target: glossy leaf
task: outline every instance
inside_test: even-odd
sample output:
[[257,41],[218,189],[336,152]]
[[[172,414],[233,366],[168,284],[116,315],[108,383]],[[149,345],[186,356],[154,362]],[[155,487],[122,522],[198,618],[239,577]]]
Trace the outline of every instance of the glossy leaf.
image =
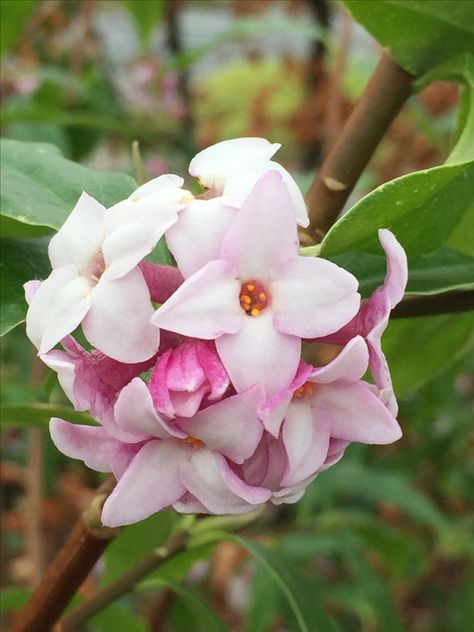
[[35,236],[56,230],[62,225],[83,191],[87,192],[107,207],[128,196],[137,187],[132,177],[124,174],[100,172],[66,160],[55,146],[41,143],[32,143],[3,139],[1,143],[1,193],[0,197],[2,221],[6,221],[2,231],[4,236]]
[[417,75],[426,72],[457,54],[468,52],[474,53],[474,4],[470,2],[457,2],[432,0],[378,0],[343,0],[344,4],[351,12],[356,20],[368,30],[400,65],[412,74]]
[[[409,262],[409,278],[408,293],[434,293],[447,290],[472,286],[472,272],[473,260],[463,248],[467,238],[466,231],[473,230],[472,221],[474,206],[474,161],[463,164],[438,167],[406,175],[382,185],[364,197],[330,229],[322,243],[321,255],[337,262],[354,272],[364,284],[373,288],[375,278],[382,279],[384,272],[382,253],[376,232],[380,228],[390,228],[405,249]],[[463,234],[456,233],[462,224]]]
[[24,296],[23,285],[27,280],[46,278],[50,272],[50,266],[45,243],[41,240],[2,239],[1,240],[2,260],[0,264],[0,287],[1,305],[0,309],[1,321],[0,334],[3,335],[25,320],[27,306]]
[[474,312],[462,314],[452,314],[396,320],[390,322],[383,338],[383,347],[388,360],[396,393],[401,396],[414,390],[447,368],[474,344]]

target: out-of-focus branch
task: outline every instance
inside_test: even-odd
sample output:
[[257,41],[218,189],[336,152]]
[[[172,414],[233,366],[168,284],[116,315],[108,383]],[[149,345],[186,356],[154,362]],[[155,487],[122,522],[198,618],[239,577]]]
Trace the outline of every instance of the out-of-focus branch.
[[54,632],[71,632],[78,629],[93,616],[118,598],[131,591],[138,582],[173,556],[184,549],[189,537],[188,531],[182,530],[172,535],[166,544],[154,550],[136,565],[131,568],[115,581],[98,592],[92,597],[68,613],[54,628]]
[[102,526],[100,519],[103,504],[115,485],[114,477],[110,477],[98,490],[91,503],[78,521],[68,539],[59,552],[25,607],[16,618],[9,632],[49,632],[66,607],[72,597],[78,589],[112,539],[119,533],[119,529],[111,529]]
[[318,171],[306,197],[311,223],[305,234],[315,242],[320,242],[323,236],[336,220],[352,190],[390,124],[412,91],[413,77],[397,64],[391,57],[384,53],[362,95],[345,124],[343,130]]
[[437,315],[462,312],[466,312],[474,310],[474,291],[456,291],[433,295],[412,297],[407,297],[397,305],[391,313],[391,318],[407,318],[420,316]]

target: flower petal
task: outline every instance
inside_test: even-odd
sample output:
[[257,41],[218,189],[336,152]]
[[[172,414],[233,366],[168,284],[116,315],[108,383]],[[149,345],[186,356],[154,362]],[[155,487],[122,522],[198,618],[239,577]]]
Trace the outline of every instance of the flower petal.
[[40,356],[42,361],[50,368],[58,373],[58,380],[63,390],[73,405],[76,411],[85,411],[89,409],[90,405],[89,399],[84,396],[81,389],[75,388],[76,376],[76,365],[70,354],[65,351],[57,350],[53,350],[45,354]]
[[240,464],[252,455],[255,450],[262,435],[263,427],[257,416],[257,411],[264,399],[263,389],[259,386],[255,386],[244,393],[232,396],[202,410],[190,419],[177,419],[176,422],[184,432],[203,441],[209,449],[219,452],[233,461]]
[[129,433],[134,433],[138,436],[145,438],[150,436],[164,439],[168,439],[172,435],[178,437],[185,437],[187,433],[182,433],[177,430],[173,430],[156,412],[150,391],[144,381],[137,377],[132,380],[128,385],[124,387],[120,393],[114,408],[116,422],[121,428]]
[[[235,514],[244,513],[254,510],[256,504],[260,504],[266,501],[270,495],[269,491],[261,488],[248,486],[242,480],[240,487],[234,479],[239,478],[229,470],[224,457],[209,450],[202,448],[192,452],[190,461],[183,462],[180,469],[180,478],[186,489],[212,513],[221,514]],[[229,489],[229,482],[233,490]]]
[[177,210],[179,206],[179,200],[183,193],[180,189],[173,187],[145,197],[133,197],[118,203],[107,211],[105,217],[105,228],[106,236],[102,245],[102,250],[108,276],[115,279],[121,277],[137,266],[144,257],[150,253],[166,230],[178,220]]
[[154,440],[145,444],[135,457],[104,504],[102,515],[102,523],[106,526],[113,527],[131,524],[144,519],[177,501],[184,493],[185,489],[180,480],[178,474],[181,463],[187,458],[187,452],[174,442]]
[[281,423],[284,417],[289,404],[293,397],[295,390],[304,385],[313,371],[313,367],[301,361],[298,368],[296,375],[291,383],[265,402],[264,406],[260,409],[260,417],[264,424],[266,430],[275,437],[278,437],[280,431]]
[[274,328],[272,321],[272,312],[267,310],[256,318],[244,316],[243,325],[238,333],[231,335],[224,335],[216,339],[216,346],[220,357],[237,391],[244,391],[259,382],[265,388],[266,396],[270,397],[287,386],[295,375],[300,359],[301,342],[298,338],[281,334]]
[[280,174],[274,171],[269,171],[258,180],[234,221],[226,233],[221,246],[221,257],[229,262],[236,271],[242,282],[253,279],[263,282],[268,282],[270,270],[278,261],[297,255],[299,245],[293,208],[289,192]]
[[159,345],[159,330],[150,323],[153,310],[147,286],[142,274],[139,269],[135,268],[120,279],[110,279],[104,274],[91,293],[92,305],[90,310],[83,322],[83,330],[86,337],[92,345],[110,357],[122,362],[133,363],[146,360],[155,354]]
[[408,277],[407,257],[403,248],[392,233],[387,229],[380,229],[378,232],[379,239],[387,258],[387,271],[383,287],[384,292],[388,295],[392,309],[402,300],[404,293]]
[[396,420],[383,403],[371,390],[366,384],[359,382],[354,384],[344,384],[318,385],[312,399],[312,404],[316,419],[320,415],[327,415],[331,425],[331,436],[347,441],[371,444],[389,444],[401,438],[401,430]]
[[53,268],[74,264],[79,271],[86,273],[99,253],[104,236],[103,225],[104,215],[107,209],[84,191],[61,228],[50,240],[48,250],[51,263]]
[[297,484],[306,478],[316,473],[324,463],[328,452],[330,432],[331,427],[327,416],[322,411],[314,414],[309,402],[292,402],[287,410],[282,430],[282,436],[288,459],[288,464],[281,482],[282,486],[286,487]]
[[77,269],[73,264],[54,270],[50,275],[39,287],[32,298],[26,317],[26,331],[29,338],[38,349],[40,354],[44,354],[50,350],[63,338],[79,325],[91,307],[90,286],[86,279],[78,275]]
[[271,285],[272,301],[272,308],[275,314],[274,321],[278,330],[283,333],[309,338],[326,335],[337,330],[349,321],[358,311],[360,304],[360,296],[357,292],[358,282],[354,276],[331,262],[318,258],[294,257],[278,264],[273,271],[274,279]]
[[221,245],[224,235],[235,218],[237,210],[223,204],[220,198],[195,200],[179,213],[179,220],[166,233],[167,244],[176,261],[181,273],[187,278],[206,265],[209,261],[218,259]]
[[364,340],[361,336],[357,336],[350,340],[333,361],[322,367],[315,368],[308,380],[312,382],[322,384],[327,384],[340,379],[350,382],[355,382],[361,379],[365,373],[368,367],[369,354],[367,346]]
[[279,150],[280,144],[272,144],[264,138],[252,137],[248,138],[239,138],[220,142],[199,152],[192,160],[189,166],[189,173],[193,176],[198,177],[203,186],[211,189],[218,194],[223,193],[228,179],[238,172],[247,171],[253,164],[268,160]]
[[236,279],[231,268],[225,261],[217,260],[209,263],[201,270],[186,280],[170,298],[157,310],[152,319],[152,323],[161,328],[193,337],[204,339],[213,339],[225,333],[234,333],[240,329],[244,315],[239,303],[239,297],[240,285]]
[[184,278],[177,268],[172,266],[158,264],[142,261],[139,266],[147,284],[152,301],[160,303],[164,303],[178,288],[183,283]]
[[120,445],[120,442],[112,437],[101,427],[81,425],[71,423],[58,418],[52,418],[50,422],[50,432],[52,440],[58,450],[68,457],[81,460],[90,468],[96,471],[103,472],[110,472],[112,469],[109,458],[110,452]]

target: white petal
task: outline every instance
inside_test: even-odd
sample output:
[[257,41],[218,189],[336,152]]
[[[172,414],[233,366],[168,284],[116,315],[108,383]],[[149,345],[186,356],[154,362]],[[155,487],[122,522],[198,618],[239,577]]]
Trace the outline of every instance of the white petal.
[[273,327],[272,312],[268,309],[256,317],[244,316],[242,328],[235,334],[224,335],[216,339],[216,346],[220,357],[234,385],[238,392],[244,391],[256,384],[261,384],[264,388],[268,398],[286,387],[295,375],[300,359],[301,340],[295,337],[281,334]]
[[63,338],[74,330],[81,322],[89,310],[91,303],[91,287],[87,279],[79,275],[77,269],[73,264],[54,270],[35,292],[28,310],[26,320],[26,331],[29,338],[38,349],[40,354],[44,354],[49,351]]
[[361,379],[365,373],[368,367],[369,355],[367,345],[361,336],[357,336],[350,340],[347,344],[341,351],[336,358],[325,366],[316,368],[309,377],[309,381],[322,384],[326,384],[341,379],[351,382],[355,382]]
[[103,229],[103,222],[106,209],[93,198],[84,192],[61,228],[50,241],[48,249],[51,262],[53,268],[74,264],[80,272],[87,273],[99,253],[104,234]]
[[153,310],[147,286],[140,269],[136,268],[120,279],[110,279],[104,274],[92,293],[92,306],[83,323],[83,330],[86,337],[92,345],[110,357],[125,363],[133,363],[146,360],[155,354],[159,345],[159,330],[150,323]]
[[221,245],[224,235],[236,215],[236,209],[223,205],[220,198],[214,198],[209,200],[199,199],[194,201],[179,213],[179,221],[166,232],[166,239],[168,246],[176,261],[179,269],[185,277],[189,277],[203,267],[211,260],[218,259]]

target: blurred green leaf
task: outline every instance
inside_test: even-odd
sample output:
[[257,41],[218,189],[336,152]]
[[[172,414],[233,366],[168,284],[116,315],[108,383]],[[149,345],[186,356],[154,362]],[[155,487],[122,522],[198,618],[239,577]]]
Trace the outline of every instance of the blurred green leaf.
[[25,320],[27,305],[24,297],[23,284],[29,280],[47,277],[50,271],[50,267],[45,244],[40,241],[32,241],[16,239],[9,239],[1,238],[2,259],[0,263],[0,314],[1,318],[0,335],[3,335]]
[[217,614],[213,612],[207,603],[197,595],[195,591],[182,584],[179,584],[171,580],[162,578],[154,578],[141,583],[139,588],[146,589],[167,588],[173,591],[188,610],[192,613],[194,620],[195,630],[199,630],[202,632],[229,632],[229,628],[224,623]]
[[342,0],[357,21],[372,34],[397,62],[409,72],[415,75],[426,72],[457,54],[468,52],[474,53],[474,4],[469,1],[456,2],[440,0],[385,0]]
[[248,598],[248,606],[246,616],[246,632],[268,632],[273,629],[273,625],[278,612],[279,600],[279,591],[274,582],[268,581],[268,573],[259,565],[255,571]]
[[26,143],[3,138],[1,145],[2,172],[1,177],[1,214],[10,220],[9,225],[10,232],[18,224],[16,230],[24,231],[29,227],[33,227],[33,234],[38,235],[38,227],[44,232],[51,232],[51,229],[58,229],[62,224],[84,190],[107,207],[128,196],[136,186],[133,178],[124,174],[99,172],[74,163],[63,158],[56,146],[39,143]]
[[315,632],[337,630],[337,626],[325,612],[318,595],[305,576],[292,561],[277,551],[263,546],[254,541],[242,536],[229,534],[227,537],[246,548],[267,573],[283,594],[294,615],[300,632]]
[[[433,293],[472,285],[473,278],[471,274],[473,262],[462,249],[473,219],[474,209],[474,161],[459,165],[447,165],[406,175],[382,185],[364,197],[334,224],[322,242],[321,255],[332,260],[344,252],[348,266],[358,268],[356,273],[364,283],[365,272],[360,263],[355,263],[359,254],[366,257],[368,279],[375,274],[381,278],[381,260],[377,261],[373,256],[383,254],[376,235],[379,228],[390,228],[405,249],[409,262],[409,291],[417,293]],[[464,227],[464,241],[461,234],[455,241],[450,240],[462,223]],[[343,259],[339,256],[336,260],[343,265]]]
[[121,603],[116,603],[112,604],[93,617],[88,623],[87,628],[95,632],[130,632],[148,632],[149,626],[143,617],[138,614],[132,612],[128,607]]
[[143,558],[153,549],[163,544],[171,532],[175,522],[176,514],[172,511],[162,511],[140,522],[130,525],[113,541],[104,554],[105,564],[105,569],[102,579],[104,585],[108,584],[128,570],[132,562],[138,562]]
[[474,312],[462,314],[451,314],[390,321],[383,338],[383,346],[390,368],[396,395],[400,396],[413,391],[447,368],[473,345],[474,337]]
[[0,409],[2,426],[34,426],[47,429],[51,417],[58,417],[74,423],[86,425],[96,425],[93,419],[86,413],[78,412],[67,406],[45,403],[35,402],[37,403],[11,403],[1,405]]
[[148,45],[154,29],[162,19],[166,7],[165,0],[126,0],[125,4],[132,16],[137,27],[138,32],[144,46]]
[[23,26],[37,3],[37,0],[2,0],[0,3],[0,55],[6,52],[23,36]]
[[2,611],[5,613],[21,609],[28,601],[31,595],[31,589],[19,586],[9,586],[1,588],[0,592],[0,599]]

